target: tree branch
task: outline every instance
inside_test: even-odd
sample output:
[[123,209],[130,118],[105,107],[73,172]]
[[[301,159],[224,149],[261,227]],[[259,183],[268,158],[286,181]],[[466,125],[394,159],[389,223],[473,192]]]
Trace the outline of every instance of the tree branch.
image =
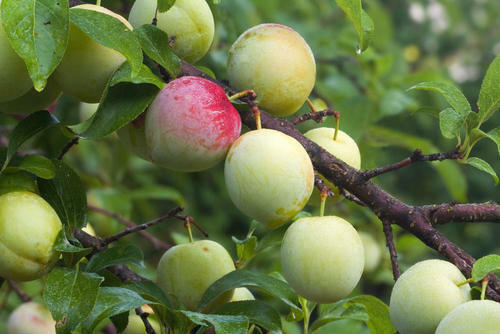
[[398,280],[400,276],[400,272],[398,263],[397,258],[397,253],[394,242],[393,235],[392,227],[389,221],[382,221],[383,226],[383,230],[386,240],[386,244],[389,250],[394,281]]
[[318,123],[322,123],[324,118],[324,117],[331,116],[339,117],[339,112],[332,109],[325,109],[327,110],[317,111],[313,111],[299,116],[292,120],[292,124],[296,125],[305,121],[309,120],[313,120]]
[[20,287],[16,282],[9,280],[8,283],[12,290],[16,293],[23,303],[29,302],[31,301],[31,297],[28,296]]
[[500,205],[492,201],[478,204],[473,203],[469,204],[460,204],[452,203],[437,205],[423,206],[422,209],[428,217],[429,221],[434,225],[445,224],[451,222],[487,222],[500,223]]

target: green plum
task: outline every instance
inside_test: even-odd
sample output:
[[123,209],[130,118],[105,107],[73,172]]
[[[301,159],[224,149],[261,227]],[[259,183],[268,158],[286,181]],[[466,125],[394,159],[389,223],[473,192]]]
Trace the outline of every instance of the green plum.
[[10,314],[7,324],[7,334],[55,334],[56,331],[55,327],[56,323],[48,309],[44,305],[34,302],[28,302],[20,305]]
[[301,218],[294,222],[287,230],[284,236],[281,247],[281,262],[284,276],[292,288],[300,295],[309,300],[319,303],[332,303],[348,296],[360,280],[365,262],[363,245],[357,232],[349,222],[337,216],[325,216],[323,217],[315,217]]
[[313,53],[304,39],[294,30],[286,26],[278,24],[261,24],[247,30],[236,40],[229,51],[227,70],[229,81],[234,88],[239,90],[252,89],[257,93],[260,106],[267,111],[276,116],[284,117],[294,113],[301,107],[308,97],[314,86],[316,74],[316,67]]
[[500,332],[500,303],[490,300],[474,300],[459,305],[446,315],[440,322],[435,334],[468,334],[472,333],[489,334],[496,334]]
[[233,298],[232,296],[231,302],[239,301],[254,300],[256,300],[255,299],[253,295],[247,288],[242,287],[240,288],[236,288],[234,291]]
[[231,147],[226,158],[224,174],[227,190],[233,202],[239,210],[256,220],[266,224],[268,228],[274,228],[293,218],[306,204],[312,192],[314,184],[314,171],[310,158],[301,144],[293,138],[278,131],[269,129],[262,129],[248,132],[237,139]]
[[392,322],[401,334],[422,334],[433,333],[444,316],[457,306],[470,300],[470,287],[467,283],[459,287],[458,284],[463,283],[466,279],[456,266],[446,261],[434,259],[418,262],[401,275],[394,285],[390,300],[390,314]]
[[365,260],[364,273],[372,272],[377,268],[380,263],[382,255],[382,252],[379,244],[372,235],[366,232],[361,232],[358,233],[361,240],[364,248]]
[[[177,0],[173,6],[167,11],[163,13],[157,12],[157,27],[166,32],[169,37],[176,36],[173,45],[173,51],[181,58],[188,62],[193,63],[202,58],[208,51],[212,43],[214,35],[214,21],[212,13],[208,5],[205,0]],[[151,24],[154,17],[157,4],[157,0],[136,0],[130,12],[129,19],[130,23],[136,28],[146,24]]]
[[[361,167],[361,161],[360,152],[356,143],[348,134],[340,130],[338,132],[337,137],[334,141],[335,128],[320,127],[308,131],[303,135],[317,144],[336,157],[352,167],[358,169]],[[334,196],[328,199],[328,203],[331,204],[337,202],[343,198],[339,193],[339,189],[333,184],[320,175],[323,180],[325,185],[329,187],[333,192]],[[310,204],[319,205],[320,201],[320,193],[316,188],[311,197]]]
[[36,279],[46,274],[52,267],[59,257],[59,253],[52,248],[62,225],[60,219],[52,207],[41,197],[35,193],[24,191],[13,191],[0,196],[0,277],[18,281],[27,281]]
[[2,23],[0,18],[0,102],[6,102],[17,98],[28,92],[33,86],[33,84],[28,72],[26,65],[23,60],[14,50],[11,46],[3,27]]
[[[157,270],[157,283],[170,298],[174,304],[176,299],[189,310],[195,310],[207,288],[217,280],[235,269],[233,261],[226,249],[216,242],[209,240],[202,240],[189,243],[177,245],[171,248],[164,253],[159,262]],[[217,298],[205,311],[210,310],[231,300],[234,291],[230,290]]]
[[[92,103],[99,102],[110,77],[126,60],[125,56],[113,49],[104,46],[91,38],[79,28],[71,22],[69,32],[69,40],[66,52],[61,62],[54,73],[54,77],[64,92],[75,97],[83,102]],[[124,29],[133,29],[126,19],[115,13],[103,7],[89,4],[84,4],[72,8],[72,10],[76,8],[97,11],[114,17],[121,21],[124,25]]]

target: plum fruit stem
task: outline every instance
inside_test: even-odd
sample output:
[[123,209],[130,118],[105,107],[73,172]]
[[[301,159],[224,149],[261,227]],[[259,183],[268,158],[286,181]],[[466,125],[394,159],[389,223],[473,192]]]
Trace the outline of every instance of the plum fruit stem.
[[339,114],[336,114],[335,117],[335,130],[333,140],[335,141],[337,138],[339,127],[340,118]]
[[312,112],[316,113],[317,111],[312,102],[308,97],[307,100],[306,100]]
[[469,279],[468,279],[462,282],[457,284],[457,287],[460,287],[466,284],[474,282],[473,281],[473,279],[471,278]]
[[185,225],[185,227],[187,230],[189,241],[191,243],[193,243],[193,237],[191,227],[189,221],[186,220]]
[[258,130],[262,129],[261,120],[260,110],[255,112],[256,129]]
[[97,6],[101,6],[101,0],[96,0],[96,4]]
[[308,334],[309,330],[309,319],[310,313],[307,304],[307,300],[304,298],[300,296],[299,297],[299,301],[301,305],[303,313],[303,322],[304,334]]
[[320,214],[319,212],[320,217],[323,217],[324,215],[326,199],[327,199],[328,195],[326,192],[321,191],[320,198]]
[[482,284],[481,294],[480,298],[481,300],[485,300],[485,296],[486,290],[488,284],[488,280],[487,279],[483,279]]

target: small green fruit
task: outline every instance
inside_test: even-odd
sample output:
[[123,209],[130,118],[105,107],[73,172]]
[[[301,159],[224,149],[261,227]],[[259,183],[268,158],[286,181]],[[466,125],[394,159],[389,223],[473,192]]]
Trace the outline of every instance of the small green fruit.
[[466,279],[454,264],[441,260],[425,260],[417,263],[404,272],[396,282],[393,288],[390,300],[390,314],[392,322],[401,334],[422,334],[433,333],[444,316],[457,306],[470,300],[470,288],[468,284],[458,287],[457,284],[463,283]]
[[278,24],[261,24],[247,30],[236,40],[229,51],[227,70],[229,80],[231,85],[237,90],[253,89],[259,97],[259,105],[267,111],[276,116],[284,117],[295,113],[305,102],[314,86],[316,74],[316,68],[313,53],[304,39],[294,30],[286,26]]
[[[176,245],[165,252],[159,262],[157,270],[157,283],[171,299],[173,303],[177,300],[189,310],[195,310],[207,288],[217,280],[235,269],[233,260],[224,247],[214,241],[208,240],[203,240],[190,243]],[[234,291],[232,290],[223,294],[214,301],[205,311],[210,310],[231,300]]]
[[372,235],[366,232],[360,232],[358,233],[363,245],[365,257],[364,273],[368,273],[373,271],[377,268],[379,264],[381,259],[382,253],[381,249],[378,243]]
[[7,326],[7,334],[55,334],[56,332],[55,327],[56,323],[48,309],[43,305],[33,302],[29,302],[27,303],[23,303],[12,312],[8,319]]
[[342,218],[334,216],[302,218],[296,221],[288,228],[283,239],[281,249],[281,260],[284,277],[296,292],[307,299],[319,303],[332,303],[348,296],[360,280],[364,266],[364,251],[362,243],[357,232],[351,224]]
[[226,187],[233,202],[239,210],[251,217],[267,225],[268,228],[274,228],[293,218],[305,206],[312,192],[314,183],[314,170],[310,159],[307,153],[300,143],[293,138],[278,131],[267,129],[262,129],[245,133],[234,142],[227,155],[224,169]]
[[[173,6],[167,11],[163,13],[157,12],[157,27],[163,30],[169,37],[176,36],[173,45],[173,51],[181,58],[188,62],[193,63],[199,60],[207,53],[212,43],[214,35],[214,21],[212,13],[208,5],[205,0],[177,0]],[[136,28],[146,24],[151,24],[154,17],[157,5],[157,0],[136,0],[130,12],[129,19],[130,23]]]
[[459,305],[446,315],[441,321],[436,331],[436,334],[468,334],[472,333],[489,334],[498,334],[500,331],[500,303],[490,300],[473,300]]
[[251,300],[255,300],[255,299],[252,293],[246,288],[242,287],[243,288],[237,288],[234,290],[234,294],[231,300],[231,302],[242,301]]
[[62,226],[60,219],[52,207],[41,197],[35,193],[24,191],[15,191],[0,196],[0,277],[17,281],[27,281],[36,279],[46,274],[52,267],[59,257],[59,253],[53,250],[53,245]]

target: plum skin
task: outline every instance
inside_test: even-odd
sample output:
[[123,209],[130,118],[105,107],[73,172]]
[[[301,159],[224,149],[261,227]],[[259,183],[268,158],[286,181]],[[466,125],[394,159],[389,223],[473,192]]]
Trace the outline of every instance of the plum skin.
[[[57,82],[64,92],[75,97],[81,101],[89,103],[94,103],[99,102],[110,77],[126,60],[125,56],[113,49],[104,46],[91,38],[73,23],[70,23],[69,34],[69,39],[66,52],[61,62],[54,72],[54,76]],[[124,24],[124,28],[133,29],[126,19],[115,13],[103,7],[89,4],[72,7],[71,10],[78,8],[79,9],[94,10],[114,17],[118,19]]]
[[[195,242],[177,245],[171,248],[165,252],[158,263],[157,272],[157,284],[175,304],[175,299],[170,295],[174,295],[188,310],[195,311],[203,295],[208,287],[217,280],[235,269],[233,261],[226,249],[216,242],[209,240],[200,240]],[[231,300],[234,290],[231,290],[224,293],[220,296],[210,305],[204,311],[210,310]]]
[[59,253],[52,248],[62,226],[61,221],[52,207],[41,197],[37,194],[25,191],[13,191],[0,196],[0,276],[17,281],[27,281],[36,279],[46,274],[52,267],[59,257]]
[[365,252],[365,260],[364,273],[368,273],[373,272],[377,268],[381,261],[382,253],[380,247],[378,243],[372,235],[366,232],[358,232],[359,236],[362,242]]
[[269,129],[261,129],[248,132],[236,140],[231,147],[226,158],[224,171],[226,187],[232,201],[239,210],[270,228],[274,228],[293,218],[306,204],[312,192],[314,184],[314,170],[308,154],[299,142],[293,138],[278,131]]
[[394,285],[390,300],[390,314],[392,322],[401,334],[414,334],[433,333],[443,317],[455,307],[470,300],[470,288],[467,283],[458,288],[457,284],[463,283],[466,279],[454,264],[446,261],[434,259],[419,262],[412,266],[401,275]]
[[146,112],[145,135],[148,148],[148,156],[153,163],[177,171],[193,172],[207,169],[215,165],[224,158],[230,146],[240,136],[241,126],[241,119],[239,114],[228,99],[223,89],[214,83],[203,78],[186,76],[179,78],[168,83],[155,98]]
[[44,305],[34,302],[28,302],[22,304],[15,309],[8,318],[7,327],[7,334],[31,334],[35,333],[40,334],[55,334],[56,332],[55,327],[56,323],[48,309]]
[[436,331],[436,334],[467,334],[471,333],[492,334],[498,333],[500,326],[500,303],[490,300],[473,300],[459,305],[446,315],[441,321]]
[[275,116],[283,117],[295,113],[304,103],[314,87],[316,72],[316,67],[313,54],[307,43],[299,34],[289,27],[278,24],[261,24],[247,30],[234,42],[229,52],[227,67],[228,78],[231,86],[238,90],[253,89],[257,93],[260,107]]
[[364,248],[357,232],[349,222],[337,216],[326,216],[322,217],[315,217],[301,218],[290,225],[284,236],[281,247],[281,261],[284,276],[292,288],[300,295],[309,300],[319,303],[332,303],[348,296],[360,280],[364,266]]
[[[167,11],[163,13],[157,12],[157,27],[163,30],[170,37],[176,36],[173,45],[173,51],[181,58],[190,63],[194,63],[203,57],[208,51],[212,43],[214,35],[214,21],[212,13],[208,5],[205,0],[177,0],[173,6]],[[136,0],[130,12],[129,19],[130,23],[136,28],[146,24],[151,24],[155,14],[156,6],[156,0]]]

